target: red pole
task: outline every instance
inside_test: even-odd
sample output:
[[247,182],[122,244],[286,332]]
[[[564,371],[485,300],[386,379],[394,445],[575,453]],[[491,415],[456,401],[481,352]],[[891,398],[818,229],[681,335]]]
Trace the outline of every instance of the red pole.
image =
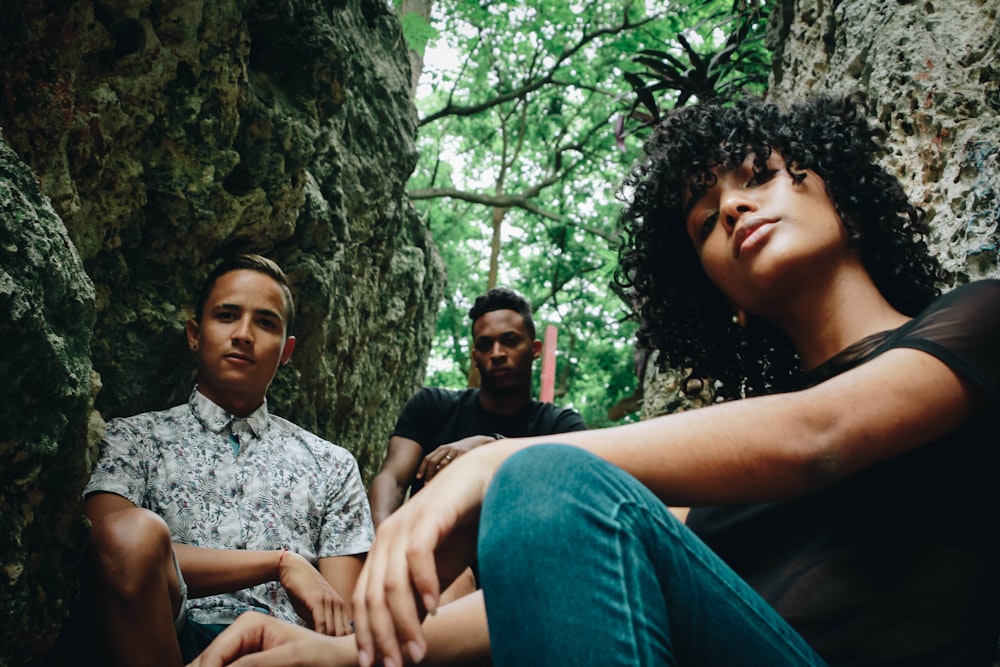
[[544,334],[542,353],[542,364],[540,382],[541,387],[540,392],[540,400],[543,402],[552,402],[554,397],[555,363],[555,356],[557,336],[557,328],[553,325],[547,325]]

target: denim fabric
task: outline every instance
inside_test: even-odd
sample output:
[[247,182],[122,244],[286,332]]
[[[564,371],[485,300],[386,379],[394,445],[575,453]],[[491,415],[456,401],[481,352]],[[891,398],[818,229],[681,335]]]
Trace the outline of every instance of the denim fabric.
[[483,502],[478,550],[495,666],[568,665],[658,665],[778,667],[827,665],[777,613],[679,521],[637,480],[593,455],[569,446],[546,445],[530,448],[511,457],[498,472]]

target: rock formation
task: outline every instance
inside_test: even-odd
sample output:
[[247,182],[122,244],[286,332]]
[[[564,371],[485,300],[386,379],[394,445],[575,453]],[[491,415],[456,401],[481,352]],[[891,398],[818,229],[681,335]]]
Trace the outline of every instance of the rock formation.
[[[91,363],[102,385],[93,405],[103,419],[171,405],[187,398],[194,370],[182,333],[196,290],[214,260],[231,253],[251,251],[274,257],[289,273],[299,313],[295,356],[274,382],[268,403],[272,410],[354,451],[367,478],[377,466],[398,410],[422,379],[444,281],[443,266],[425,226],[403,192],[415,160],[416,113],[411,98],[408,58],[397,18],[383,0],[271,0],[64,2],[2,0],[0,4],[0,127],[7,145],[29,166],[52,208],[46,208],[27,169],[0,176],[5,211],[2,273],[4,357],[7,419],[0,454],[5,483],[3,501],[4,622],[0,631],[0,664],[52,664],[45,656],[65,610],[80,547],[79,494],[91,464],[83,453],[92,390]],[[46,222],[44,230],[29,236],[23,223],[33,217]],[[54,562],[44,586],[37,570]],[[28,533],[44,526],[46,541]]]
[[932,244],[956,285],[979,277],[1000,277],[1000,22],[1000,4],[995,0],[960,0],[948,2],[906,2],[878,3],[862,0],[784,0],[772,15],[770,43],[776,54],[768,95],[775,100],[790,100],[817,93],[862,90],[868,95],[872,113],[889,133],[888,143],[894,148],[886,166],[900,177],[914,202],[926,209],[933,232]]
[[[89,473],[88,434],[95,381],[92,374],[89,347],[95,319],[93,287],[62,223],[40,190],[33,172],[0,141],[0,377],[4,377],[0,393],[0,597],[0,665],[30,664],[26,658],[47,653],[75,600],[85,527],[81,512],[80,491]],[[101,432],[99,418],[91,432]]]
[[421,377],[442,282],[442,268],[425,227],[402,193],[414,161],[415,111],[410,100],[407,58],[396,18],[380,0],[341,2],[152,2],[137,0],[118,3],[75,2],[62,12],[47,11],[45,2],[21,2],[24,41],[3,66],[4,102],[0,119],[8,143],[36,172],[95,284],[97,318],[93,340],[93,362],[104,383],[96,404],[104,417],[128,414],[185,399],[190,387],[191,365],[181,333],[196,288],[214,259],[238,251],[258,251],[277,259],[290,274],[301,314],[294,368],[278,377],[271,395],[272,409],[353,449],[369,473],[396,411]]

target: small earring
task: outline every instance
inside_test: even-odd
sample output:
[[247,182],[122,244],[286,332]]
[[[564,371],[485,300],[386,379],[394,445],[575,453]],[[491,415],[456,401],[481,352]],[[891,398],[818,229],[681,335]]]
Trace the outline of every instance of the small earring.
[[741,327],[742,328],[746,328],[748,320],[748,317],[746,311],[742,309],[737,309],[736,313],[733,316],[733,323]]

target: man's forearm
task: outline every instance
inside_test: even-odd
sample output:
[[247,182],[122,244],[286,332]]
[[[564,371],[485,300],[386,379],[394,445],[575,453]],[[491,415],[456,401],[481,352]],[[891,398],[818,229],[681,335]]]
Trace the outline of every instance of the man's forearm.
[[402,505],[405,494],[405,490],[393,476],[379,473],[372,481],[369,496],[374,526],[377,529],[381,522]]
[[224,549],[210,549],[183,544],[174,543],[173,547],[180,566],[191,597],[199,597],[235,591],[278,579],[279,565],[287,553],[281,550],[265,551],[234,550]]

